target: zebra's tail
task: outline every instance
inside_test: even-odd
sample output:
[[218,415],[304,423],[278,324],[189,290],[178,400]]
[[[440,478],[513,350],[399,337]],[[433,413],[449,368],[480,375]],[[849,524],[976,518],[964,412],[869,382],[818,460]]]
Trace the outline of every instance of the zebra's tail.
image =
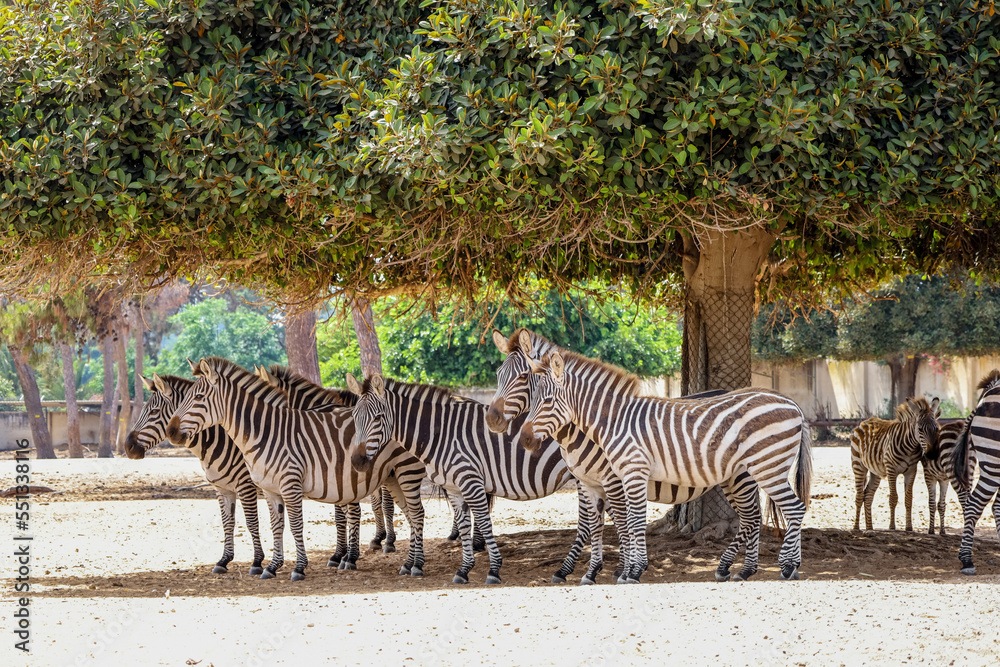
[[795,493],[808,509],[810,503],[810,498],[812,475],[811,430],[808,424],[803,420],[800,443],[800,447],[795,478]]
[[969,468],[969,428],[971,420],[968,420],[965,427],[959,434],[956,440],[952,454],[952,464],[954,477],[960,489],[966,492],[970,491],[971,483],[971,476]]
[[767,514],[767,521],[768,525],[772,526],[776,540],[783,540],[787,526],[781,513],[774,500],[768,497]]

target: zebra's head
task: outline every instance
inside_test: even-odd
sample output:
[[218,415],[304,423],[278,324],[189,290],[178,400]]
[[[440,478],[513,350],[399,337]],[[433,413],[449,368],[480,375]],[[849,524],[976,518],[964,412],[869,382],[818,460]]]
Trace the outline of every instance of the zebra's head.
[[389,441],[393,432],[393,407],[387,398],[384,380],[380,374],[374,374],[361,385],[353,375],[347,374],[346,379],[348,389],[359,397],[352,410],[355,430],[354,439],[351,446],[351,461],[354,468],[365,473],[371,469],[374,458]]
[[141,376],[143,384],[152,394],[136,421],[133,430],[129,432],[125,442],[126,455],[131,459],[143,459],[147,451],[165,439],[168,421],[174,412],[178,402],[185,394],[188,388],[193,384],[191,380],[174,376],[161,377],[154,373],[151,380]]
[[203,359],[196,364],[192,364],[192,370],[195,380],[175,410],[168,424],[166,434],[168,439],[175,445],[187,446],[195,434],[209,427],[221,423],[224,416],[224,408],[221,387],[222,376],[210,360]]
[[554,436],[556,432],[571,421],[572,417],[571,407],[567,398],[565,387],[564,359],[560,353],[556,352],[547,355],[539,362],[528,359],[533,374],[537,375],[537,383],[532,393],[528,416],[521,429],[520,444],[531,453],[537,451],[543,441]]
[[500,352],[506,355],[503,362],[496,372],[497,380],[497,392],[487,411],[486,423],[490,430],[496,433],[502,433],[507,430],[509,422],[527,410],[529,405],[531,393],[531,366],[529,362],[532,347],[530,333],[522,328],[510,341],[495,329],[493,333],[493,341]]
[[915,431],[924,457],[933,452],[937,445],[939,436],[939,429],[937,419],[940,415],[939,403],[941,399],[935,398],[929,403],[924,397],[907,399],[905,403],[897,407],[897,417],[900,421],[909,422]]

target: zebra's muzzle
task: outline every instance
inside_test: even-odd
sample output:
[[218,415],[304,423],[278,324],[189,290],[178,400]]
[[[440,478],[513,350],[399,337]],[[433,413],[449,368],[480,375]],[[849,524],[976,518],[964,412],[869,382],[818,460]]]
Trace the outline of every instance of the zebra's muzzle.
[[130,431],[127,436],[124,444],[125,448],[125,452],[129,459],[140,460],[144,458],[145,453],[145,449],[138,443],[138,439],[135,431]]
[[180,421],[179,417],[175,415],[171,419],[167,427],[166,434],[167,438],[173,445],[186,446],[190,437],[189,435],[182,432],[180,426]]
[[487,412],[485,420],[488,427],[493,433],[502,433],[506,431],[508,426],[508,420],[504,415],[505,399],[501,397],[496,399],[491,404]]
[[533,453],[538,451],[541,445],[542,438],[536,434],[532,422],[525,422],[521,428],[519,441],[522,447],[526,450]]
[[367,454],[363,445],[356,445],[351,453],[351,462],[353,467],[360,472],[369,472],[373,465],[373,460]]

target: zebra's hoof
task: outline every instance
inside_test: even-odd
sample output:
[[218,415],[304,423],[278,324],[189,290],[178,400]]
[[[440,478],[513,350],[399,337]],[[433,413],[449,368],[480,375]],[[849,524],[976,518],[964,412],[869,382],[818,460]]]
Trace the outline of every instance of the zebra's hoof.
[[587,576],[583,576],[580,582],[581,587],[582,586],[589,585],[594,585],[596,584],[595,580]]
[[627,583],[627,579],[623,576],[620,576],[615,579],[615,584],[623,584]]
[[357,570],[357,566],[356,563],[350,561],[344,560],[339,567],[339,569],[346,570]]
[[618,568],[614,571],[613,576],[615,580],[621,579],[624,569],[620,568]]
[[216,565],[213,569],[213,574],[225,574],[229,571],[228,570],[225,566],[221,565]]
[[788,569],[788,573],[786,575],[786,570],[784,567],[779,575],[779,580],[799,580],[799,574],[797,568],[792,567]]
[[623,583],[628,584],[636,584],[640,583],[640,580],[635,578],[626,578]]
[[249,571],[249,575],[254,576],[259,575],[263,573],[263,568],[259,566],[252,566]]
[[558,574],[552,576],[550,583],[557,584],[566,583],[566,578]]
[[305,579],[305,574],[297,571],[293,571],[290,576],[291,581],[300,581]]
[[332,557],[328,560],[327,567],[339,567],[342,561],[341,557],[331,556]]
[[757,572],[755,571],[757,570],[751,571],[742,570],[742,571],[733,576],[733,581],[746,581]]
[[385,543],[382,547],[382,552],[387,554],[396,552],[396,549],[393,543]]
[[413,577],[421,577],[425,575],[422,569],[416,566],[413,566],[410,571],[410,575]]
[[501,584],[501,579],[497,576],[491,574],[487,576],[485,583],[489,585]]
[[265,580],[275,578],[275,573],[268,569],[266,569],[260,574],[260,579]]
[[457,541],[459,538],[459,533],[456,529],[446,538],[449,541]]
[[398,575],[410,575],[411,573],[411,568],[405,565],[402,565],[398,573]]
[[473,542],[473,549],[474,553],[481,553],[486,551],[486,547],[485,543],[479,543]]
[[715,573],[715,578],[717,582],[728,582],[732,577],[728,571],[723,572],[718,570]]
[[456,574],[453,578],[453,583],[458,584],[468,584],[468,579],[464,575]]
[[976,569],[974,565],[970,562],[967,564],[963,563],[963,567],[960,571],[962,575],[972,576],[976,574]]
[[373,551],[376,550],[381,549],[383,545],[381,540],[374,539],[369,542],[369,549]]

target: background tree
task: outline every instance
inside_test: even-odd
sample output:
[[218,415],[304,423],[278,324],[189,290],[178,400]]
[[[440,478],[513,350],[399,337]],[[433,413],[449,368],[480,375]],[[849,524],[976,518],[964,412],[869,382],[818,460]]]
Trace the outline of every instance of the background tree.
[[52,339],[52,310],[45,304],[7,300],[3,299],[0,310],[0,337],[6,345],[16,371],[32,436],[32,442],[37,458],[56,458],[34,371],[30,364],[35,345]]

